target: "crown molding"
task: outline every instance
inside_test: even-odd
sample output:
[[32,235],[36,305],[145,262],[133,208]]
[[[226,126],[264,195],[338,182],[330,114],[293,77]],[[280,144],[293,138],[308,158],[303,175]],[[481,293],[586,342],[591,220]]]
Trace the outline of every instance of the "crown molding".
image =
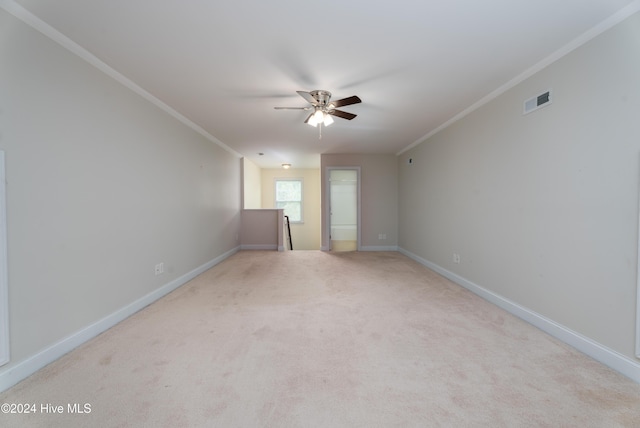
[[114,69],[78,44],[12,0],[0,0],[0,7],[10,14],[65,48],[118,82],[142,97],[146,100],[167,113],[208,140],[216,144],[238,158],[243,156],[212,135],[203,128],[180,113],[147,91],[142,88],[122,74]]
[[636,0],[631,3],[559,49],[512,79],[437,127],[395,154],[397,156],[417,146],[451,125],[509,90],[568,54],[636,13],[640,11],[640,0]]

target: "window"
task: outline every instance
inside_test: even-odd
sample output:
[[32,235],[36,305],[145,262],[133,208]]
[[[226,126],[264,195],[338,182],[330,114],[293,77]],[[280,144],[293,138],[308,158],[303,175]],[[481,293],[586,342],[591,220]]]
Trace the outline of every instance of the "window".
[[290,216],[289,217],[290,222],[295,222],[299,223],[303,222],[302,203],[302,190],[303,186],[302,179],[276,179],[275,184],[275,204],[276,208],[284,208],[284,215]]

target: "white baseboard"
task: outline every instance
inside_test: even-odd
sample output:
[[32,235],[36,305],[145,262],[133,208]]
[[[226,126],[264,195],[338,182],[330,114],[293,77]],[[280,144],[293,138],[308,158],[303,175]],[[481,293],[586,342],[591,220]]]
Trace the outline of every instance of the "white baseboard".
[[396,246],[361,246],[358,251],[398,251],[398,247]]
[[236,247],[166,284],[160,288],[133,302],[115,312],[59,341],[18,363],[0,371],[0,392],[4,391],[84,343],[95,337],[147,306],[186,283],[200,274],[221,262],[238,251],[240,247]]
[[464,278],[410,252],[402,248],[398,248],[398,251],[479,296],[531,324],[543,331],[584,353],[596,360],[617,371],[636,382],[640,384],[640,364],[617,352],[561,325],[554,321],[478,285]]
[[[360,251],[398,251],[398,247],[396,246],[362,246],[357,250]],[[320,247],[320,251],[330,251],[330,248],[325,246]]]
[[240,246],[240,250],[279,250],[279,248],[277,244],[244,244]]

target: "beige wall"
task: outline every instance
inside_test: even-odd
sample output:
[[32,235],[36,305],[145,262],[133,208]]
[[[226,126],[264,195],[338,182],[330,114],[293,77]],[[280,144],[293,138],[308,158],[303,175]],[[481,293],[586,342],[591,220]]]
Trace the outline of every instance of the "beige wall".
[[[326,168],[331,167],[360,167],[361,173],[361,240],[360,244],[361,250],[397,250],[398,210],[398,167],[395,155],[336,154],[322,154],[321,158],[322,194],[323,208],[326,204]],[[327,228],[328,216],[322,208],[322,249],[329,249]],[[378,239],[380,234],[387,235],[385,240]]]
[[[636,309],[636,280],[638,225],[638,190],[640,139],[640,15],[636,15],[584,45],[398,158],[400,199],[400,247],[459,276],[625,356],[634,360],[634,332]],[[525,116],[522,115],[523,101],[549,88],[553,89],[553,104]],[[454,252],[460,254],[461,262],[455,265],[451,259]]]
[[[261,169],[262,195],[262,208],[275,208],[275,178],[302,178],[303,182],[303,209],[304,223],[301,224],[291,223],[291,231],[294,250],[320,250],[320,173],[318,169]],[[288,244],[284,245],[288,248]]]
[[243,193],[243,209],[257,209],[262,208],[262,199],[261,170],[255,163],[245,158],[242,159],[243,169],[243,181],[242,185]]
[[[75,55],[0,9],[0,98],[0,149],[6,153],[11,362],[0,369],[3,385],[47,360],[52,352],[78,345],[99,323],[185,275],[237,248],[240,220],[240,159],[196,132]],[[165,273],[156,277],[153,267],[164,261]]]

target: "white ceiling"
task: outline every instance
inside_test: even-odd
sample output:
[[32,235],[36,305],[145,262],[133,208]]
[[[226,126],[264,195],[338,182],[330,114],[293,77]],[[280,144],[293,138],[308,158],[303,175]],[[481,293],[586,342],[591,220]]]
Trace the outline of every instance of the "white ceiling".
[[[455,116],[633,2],[629,0],[493,0],[419,1],[325,0],[317,2],[294,0],[55,0],[15,0],[22,6],[225,144],[263,167],[277,167],[284,162],[299,168],[319,166],[320,153],[396,153],[424,137]],[[274,106],[306,106],[306,102],[295,91],[316,89],[332,91],[334,100],[357,94],[364,102],[341,109],[359,115],[352,122],[339,118],[318,137],[318,130],[302,123],[309,113],[297,110],[273,110]]]

